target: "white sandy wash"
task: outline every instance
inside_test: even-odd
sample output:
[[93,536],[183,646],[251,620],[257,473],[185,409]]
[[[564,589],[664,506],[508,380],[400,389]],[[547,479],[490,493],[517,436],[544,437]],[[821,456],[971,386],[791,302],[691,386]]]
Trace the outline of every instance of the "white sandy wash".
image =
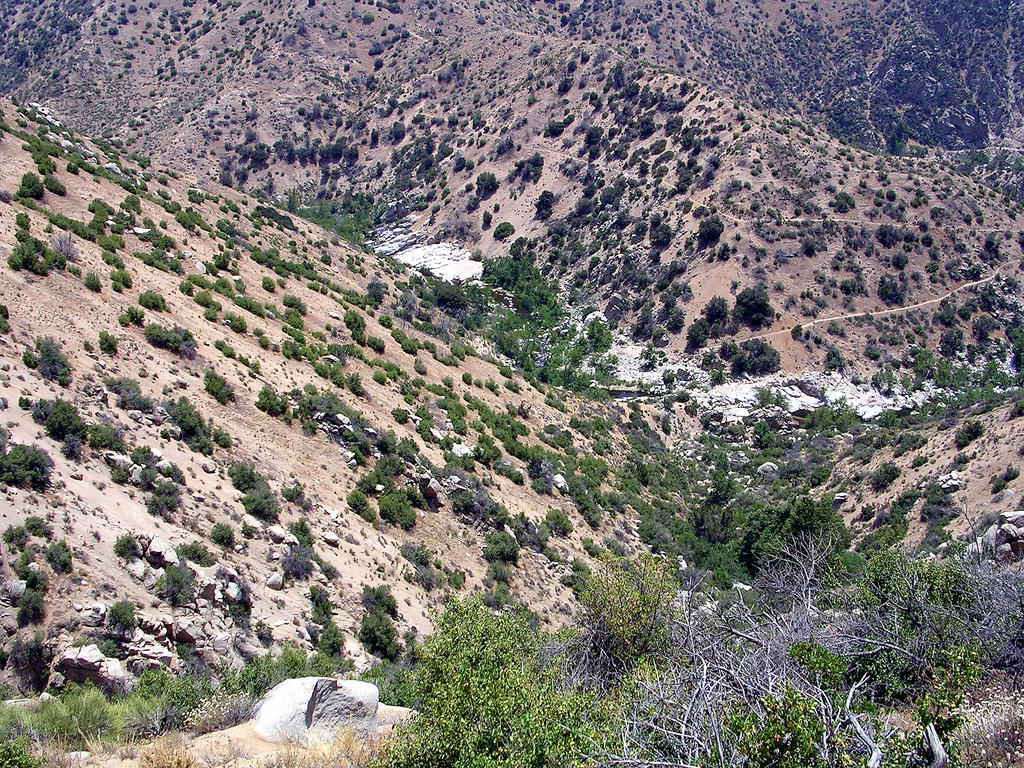
[[372,246],[378,254],[392,257],[407,266],[432,274],[440,279],[451,282],[477,279],[482,276],[483,268],[482,262],[473,259],[471,252],[464,247],[445,242],[426,244],[421,242],[422,236],[411,228],[418,218],[414,215],[393,226],[378,230]]

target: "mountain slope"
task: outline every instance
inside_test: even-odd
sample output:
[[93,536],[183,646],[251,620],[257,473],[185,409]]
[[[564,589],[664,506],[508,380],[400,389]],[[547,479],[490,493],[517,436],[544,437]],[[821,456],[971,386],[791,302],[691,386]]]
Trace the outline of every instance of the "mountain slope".
[[[42,616],[24,613],[17,594],[3,614],[7,633],[43,622],[60,646],[95,620],[71,608],[126,599],[147,610],[142,650],[121,651],[135,671],[183,641],[211,664],[231,647],[244,657],[264,642],[314,644],[324,625],[310,616],[309,585],[327,588],[350,654],[364,658],[354,636],[364,613],[362,587],[390,586],[399,602],[400,628],[428,631],[430,610],[451,593],[486,590],[497,605],[510,598],[506,582],[548,622],[558,625],[573,597],[563,580],[602,550],[602,537],[629,548],[636,539],[628,518],[609,519],[604,496],[618,446],[625,442],[619,409],[588,406],[579,421],[579,401],[528,383],[442,328],[455,324],[436,308],[442,284],[417,278],[348,246],[317,227],[210,184],[202,190],[171,172],[143,169],[127,158],[78,138],[51,119],[5,106],[1,180],[0,236],[5,262],[1,300],[7,317],[2,343],[9,464],[2,516],[9,583],[42,557],[46,541],[21,540],[25,516],[41,516],[56,539],[71,543],[72,574],[51,573]],[[12,445],[44,449],[53,464],[15,471]],[[193,587],[179,596],[168,585],[168,566],[191,559]],[[35,192],[30,181],[42,170],[47,183]],[[103,620],[85,631],[104,639]],[[118,541],[126,532],[137,536],[131,547]]]

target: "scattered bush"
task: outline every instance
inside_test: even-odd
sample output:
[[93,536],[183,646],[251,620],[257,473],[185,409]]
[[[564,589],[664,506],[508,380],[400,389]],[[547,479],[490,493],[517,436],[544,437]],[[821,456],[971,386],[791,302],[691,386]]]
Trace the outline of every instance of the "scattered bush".
[[123,600],[115,603],[109,607],[107,615],[106,625],[109,630],[118,634],[127,634],[133,631],[137,624],[134,604],[129,601]]
[[129,560],[137,556],[140,552],[140,548],[136,537],[131,533],[123,533],[115,540],[114,551],[115,555],[120,558],[125,560]]
[[45,551],[45,559],[56,573],[63,574],[71,573],[72,567],[72,554],[71,549],[66,541],[62,540],[50,544]]
[[42,377],[49,381],[55,381],[65,388],[71,384],[71,373],[67,358],[62,352],[59,344],[50,336],[39,338],[38,336],[35,341],[35,362],[33,366]]
[[188,359],[194,358],[196,353],[195,340],[191,332],[178,326],[171,328],[166,328],[156,323],[148,323],[144,330],[145,338],[154,346],[176,353]]
[[[40,491],[44,491],[49,487],[53,461],[45,450],[35,445],[12,445],[4,454],[0,455],[0,482],[11,486]],[[0,448],[4,447],[0,440]]]
[[210,535],[210,539],[216,544],[227,549],[233,548],[235,541],[235,537],[233,529],[229,524],[221,522],[216,524],[211,528]]
[[167,311],[167,304],[165,299],[159,292],[152,290],[148,290],[139,295],[138,304],[146,309],[154,311]]
[[220,376],[212,369],[208,369],[204,376],[204,385],[207,392],[220,404],[224,405],[234,400],[234,390],[224,377]]
[[964,449],[975,440],[982,436],[984,429],[983,425],[977,420],[972,419],[963,423],[961,427],[955,432],[955,443],[958,449]]

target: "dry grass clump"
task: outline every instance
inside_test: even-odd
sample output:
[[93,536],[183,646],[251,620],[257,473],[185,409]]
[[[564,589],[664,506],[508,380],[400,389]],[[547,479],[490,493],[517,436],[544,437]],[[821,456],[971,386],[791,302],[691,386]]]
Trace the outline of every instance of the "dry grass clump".
[[323,768],[327,766],[334,768],[365,768],[377,754],[377,740],[346,731],[337,734],[331,741],[318,743],[305,747],[291,745],[271,757],[263,764],[263,768]]
[[195,734],[203,734],[232,727],[250,719],[253,714],[254,702],[247,694],[227,694],[219,692],[203,702],[185,718],[185,729]]
[[198,761],[189,749],[186,739],[179,734],[162,737],[140,755],[138,762],[138,768],[199,768]]
[[996,688],[985,699],[965,707],[963,711],[965,723],[953,737],[954,745],[961,757],[962,764],[990,768],[1013,768],[1024,764],[1024,698],[1019,691],[1010,691]]

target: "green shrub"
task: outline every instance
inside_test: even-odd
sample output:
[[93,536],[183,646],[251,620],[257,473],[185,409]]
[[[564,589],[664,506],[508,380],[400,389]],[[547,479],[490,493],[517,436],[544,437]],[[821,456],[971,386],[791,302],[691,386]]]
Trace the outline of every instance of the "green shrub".
[[210,535],[210,539],[216,544],[227,549],[233,548],[235,543],[235,537],[233,529],[229,524],[221,522],[216,524],[211,528]]
[[698,227],[697,240],[699,247],[706,248],[714,245],[717,243],[724,231],[724,224],[717,214],[715,214],[702,219]]
[[202,567],[208,567],[213,565],[217,561],[204,544],[197,542],[188,542],[178,546],[175,551],[181,560],[192,562]]
[[187,566],[168,565],[157,584],[157,591],[170,605],[178,607],[192,603],[195,597],[195,576]]
[[70,368],[66,356],[61,352],[60,345],[50,336],[35,339],[36,370],[45,380],[58,382],[62,386],[67,387],[71,381]]
[[34,720],[40,730],[48,739],[73,747],[83,747],[96,740],[116,738],[120,726],[114,710],[102,691],[93,687],[73,687],[61,695],[43,702]]
[[234,393],[233,389],[226,379],[218,374],[212,369],[208,369],[204,376],[204,385],[207,392],[220,404],[224,405],[234,400]]
[[133,533],[123,533],[115,540],[114,551],[115,555],[120,558],[125,560],[129,560],[137,556],[140,550],[138,542]]
[[24,525],[9,525],[5,530],[2,538],[4,543],[8,545],[14,552],[21,551],[28,544],[29,534]]
[[546,515],[545,520],[545,524],[552,535],[559,536],[567,536],[571,534],[573,530],[572,524],[568,516],[563,510],[557,509],[550,509]]
[[60,196],[66,195],[66,187],[55,177],[48,174],[43,178],[43,183],[46,190]]
[[188,359],[194,358],[196,353],[195,340],[191,332],[177,325],[172,328],[166,328],[156,323],[149,323],[145,326],[144,335],[148,342],[157,347],[176,353]]
[[36,200],[42,199],[44,192],[44,186],[42,181],[39,176],[34,173],[28,172],[22,176],[19,188],[15,193],[17,197]]
[[33,536],[43,538],[49,538],[52,534],[52,526],[43,518],[36,515],[30,515],[26,517],[24,525],[27,532]]
[[47,275],[51,269],[63,269],[66,265],[66,257],[50,248],[40,240],[29,235],[26,229],[19,229],[15,234],[18,243],[11,251],[8,257],[8,266],[15,270],[24,269],[41,276]]
[[780,696],[768,696],[762,702],[763,712],[761,716],[747,709],[737,710],[729,720],[729,728],[736,735],[738,751],[746,758],[745,765],[754,768],[823,768],[832,764],[823,758],[818,746],[825,737],[825,723],[818,713],[816,703],[788,686]]
[[239,462],[231,465],[228,471],[229,476],[236,489],[244,493],[241,502],[247,513],[265,521],[275,521],[278,517],[280,507],[266,480],[255,468],[252,464]]
[[115,336],[104,330],[100,330],[98,337],[98,345],[101,352],[111,355],[116,355],[118,351],[118,342]]
[[159,292],[152,290],[148,290],[139,295],[138,304],[146,309],[154,311],[167,311],[167,304],[165,299]]
[[176,401],[170,402],[165,404],[171,421],[180,429],[182,439],[192,450],[207,455],[213,453],[213,444],[210,428],[199,413],[186,397],[182,396]]
[[535,663],[542,640],[524,609],[494,613],[478,598],[450,601],[419,653],[414,692],[419,713],[394,738],[384,742],[378,764],[383,768],[437,765],[488,766],[492,768],[517,768],[523,766],[567,766],[577,764],[580,755],[601,750],[602,730],[593,723],[599,709],[592,699],[557,686],[553,666],[542,667]]
[[900,476],[900,469],[890,462],[885,462],[878,467],[872,475],[871,480],[872,487],[877,493],[886,489]]
[[958,449],[962,450],[984,433],[984,427],[979,421],[971,419],[963,423],[961,427],[955,432],[955,443]]
[[88,271],[83,278],[83,283],[86,288],[92,292],[99,293],[102,288],[101,280],[98,274],[93,271]]
[[26,626],[30,624],[37,624],[41,622],[45,616],[45,608],[43,596],[43,592],[39,589],[35,588],[27,588],[18,600],[17,607],[17,622],[19,626]]
[[41,762],[31,756],[26,747],[24,739],[10,739],[0,743],[0,768],[40,768]]
[[45,551],[45,558],[56,573],[65,574],[70,573],[72,569],[72,553],[70,548],[66,541],[62,540],[50,544]]
[[492,531],[486,536],[483,555],[488,562],[507,563],[514,564],[518,563],[520,547],[514,537],[504,531]]
[[381,519],[391,524],[397,525],[406,530],[411,529],[416,523],[416,512],[407,492],[403,490],[395,490],[382,494],[378,501],[378,509]]
[[366,521],[373,524],[377,519],[377,513],[371,506],[367,497],[362,491],[355,489],[348,494],[346,501],[349,508]]
[[513,234],[514,234],[515,230],[514,226],[510,222],[504,221],[496,226],[493,232],[494,239],[501,241],[505,240]]
[[11,446],[5,455],[0,456],[0,482],[12,486],[40,491],[44,491],[49,487],[53,461],[45,450],[35,445],[23,445],[19,444]]
[[294,546],[288,547],[282,554],[280,560],[281,571],[285,579],[307,580],[312,574],[313,568],[313,551],[311,547],[302,545]]
[[106,624],[107,628],[113,632],[119,634],[126,634],[132,632],[135,628],[137,624],[135,613],[135,605],[129,601],[123,600],[110,606],[108,610]]
[[120,326],[136,325],[141,327],[144,316],[143,310],[135,306],[128,306],[118,319]]
[[151,495],[146,504],[147,511],[152,515],[166,519],[170,517],[180,506],[180,489],[176,482],[169,480],[160,480],[155,485]]
[[397,639],[397,629],[391,617],[379,610],[371,610],[364,615],[361,621],[358,636],[360,641],[369,652],[382,658],[392,660],[398,657],[401,649]]
[[274,417],[281,417],[286,415],[288,411],[288,398],[284,395],[279,395],[273,388],[268,385],[264,385],[259,394],[255,404],[258,409]]
[[489,198],[496,192],[499,187],[499,183],[495,174],[491,172],[483,172],[478,175],[476,182],[476,192],[480,199],[485,200]]
[[119,429],[110,424],[104,423],[97,423],[89,427],[89,443],[92,448],[96,450],[113,450],[119,452],[125,452],[127,447],[120,435]]

